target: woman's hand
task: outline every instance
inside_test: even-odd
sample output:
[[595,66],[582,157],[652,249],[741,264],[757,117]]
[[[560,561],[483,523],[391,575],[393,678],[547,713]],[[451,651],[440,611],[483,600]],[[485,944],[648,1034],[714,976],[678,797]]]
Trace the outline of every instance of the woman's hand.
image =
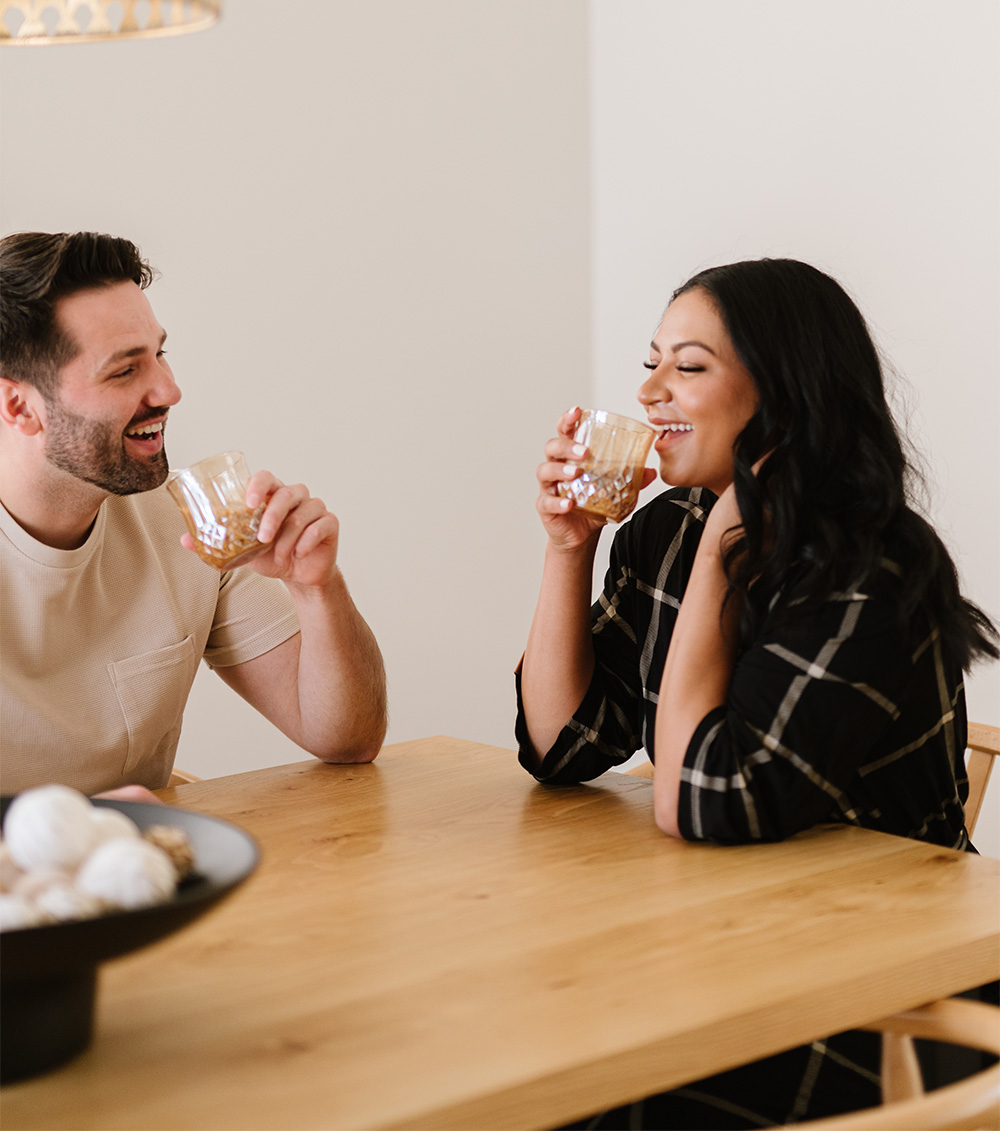
[[734,485],[730,483],[720,496],[710,511],[702,537],[702,542],[720,551],[724,550],[727,530],[742,527],[742,518],[736,497]]
[[[738,505],[734,484],[730,483],[718,498],[709,515],[702,538],[703,543],[719,552],[721,558],[730,541],[738,538],[743,524],[743,518]],[[770,451],[754,463],[752,469],[755,476],[759,475],[760,470],[770,455]],[[733,534],[726,535],[731,529]]]
[[[537,469],[539,491],[536,507],[548,535],[551,548],[558,551],[573,551],[594,539],[607,520],[576,508],[570,499],[558,495],[558,484],[570,482],[581,474],[579,462],[587,456],[589,450],[574,441],[573,435],[582,411],[578,406],[561,415],[557,423],[558,436],[549,440],[545,447],[546,460]],[[645,469],[643,487],[647,486],[656,476],[654,469]]]

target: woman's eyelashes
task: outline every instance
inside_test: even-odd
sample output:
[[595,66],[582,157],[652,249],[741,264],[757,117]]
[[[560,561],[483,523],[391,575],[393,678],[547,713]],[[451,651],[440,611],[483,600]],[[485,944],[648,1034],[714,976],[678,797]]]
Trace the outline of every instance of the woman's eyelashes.
[[[694,363],[679,363],[674,368],[679,372],[688,373],[703,372],[705,367]],[[648,361],[643,363],[643,367],[650,371],[655,371],[663,363],[659,362]]]

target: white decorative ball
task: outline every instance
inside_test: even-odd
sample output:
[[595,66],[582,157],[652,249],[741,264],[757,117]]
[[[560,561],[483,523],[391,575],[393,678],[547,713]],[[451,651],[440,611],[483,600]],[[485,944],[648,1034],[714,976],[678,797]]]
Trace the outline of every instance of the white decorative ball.
[[84,795],[66,786],[53,784],[26,791],[13,800],[6,813],[3,829],[7,846],[14,861],[25,870],[47,868],[74,870],[91,850],[94,844],[93,807]]
[[36,926],[49,921],[45,914],[31,901],[19,895],[11,894],[2,894],[0,898],[0,932]]
[[50,884],[35,897],[35,906],[46,918],[60,922],[98,917],[106,909],[101,901],[93,896],[81,891],[67,880],[61,883]]
[[106,840],[112,839],[116,837],[137,837],[141,835],[140,830],[133,820],[124,813],[116,809],[97,806],[92,806],[92,822],[95,830],[94,847]]
[[23,873],[12,889],[12,893],[34,902],[38,899],[39,895],[49,887],[56,885],[72,885],[72,877],[66,872],[55,869],[46,868]]
[[108,840],[98,846],[82,865],[76,877],[76,883],[79,890],[118,908],[133,909],[155,905],[169,899],[175,891],[177,874],[171,861],[160,849],[140,838],[125,837]]
[[17,882],[24,873],[13,859],[5,842],[0,840],[0,893],[8,893],[12,891]]

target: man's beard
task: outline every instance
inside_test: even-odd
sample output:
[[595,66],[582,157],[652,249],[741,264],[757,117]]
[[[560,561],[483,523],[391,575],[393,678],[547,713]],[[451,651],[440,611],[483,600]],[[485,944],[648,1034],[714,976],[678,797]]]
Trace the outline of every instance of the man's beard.
[[[166,479],[169,469],[165,448],[142,460],[129,457],[125,450],[123,437],[104,422],[79,415],[66,408],[57,398],[47,398],[47,428],[46,457],[55,467],[115,495],[127,495],[148,491],[162,484]],[[159,409],[150,415],[161,415],[164,410]]]

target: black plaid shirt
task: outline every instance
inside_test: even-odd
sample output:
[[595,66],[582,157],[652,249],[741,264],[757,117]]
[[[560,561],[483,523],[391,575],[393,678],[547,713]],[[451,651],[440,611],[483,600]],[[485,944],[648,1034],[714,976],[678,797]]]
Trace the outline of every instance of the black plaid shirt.
[[[756,641],[737,658],[727,702],[704,717],[691,740],[682,771],[678,821],[684,837],[728,843],[781,839],[821,822],[842,821],[959,849],[969,847],[964,827],[966,718],[962,672],[943,658],[935,631],[919,616],[904,633],[898,628],[895,565],[888,559],[877,577],[859,589],[835,595],[814,612],[789,625],[766,613]],[[535,774],[538,780],[565,785],[592,779],[644,747],[655,761],[654,722],[662,671],[677,612],[689,578],[703,526],[716,496],[702,489],[672,489],[638,511],[615,535],[603,592],[591,611],[597,666],[588,693]],[[518,681],[517,733],[523,766],[532,769]]]

